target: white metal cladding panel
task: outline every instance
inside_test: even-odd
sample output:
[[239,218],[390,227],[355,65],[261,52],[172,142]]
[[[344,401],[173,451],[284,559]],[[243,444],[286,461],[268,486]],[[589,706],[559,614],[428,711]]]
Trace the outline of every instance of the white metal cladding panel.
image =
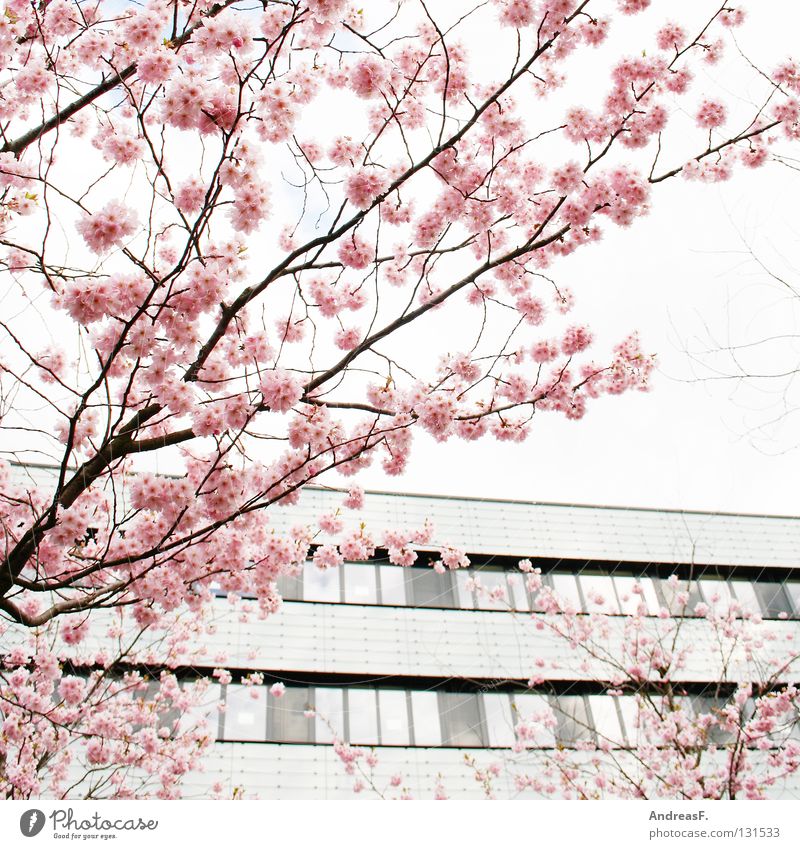
[[[510,502],[368,492],[362,511],[342,511],[346,526],[354,529],[362,519],[377,539],[386,528],[416,529],[428,518],[434,523],[437,543],[456,545],[472,553],[576,559],[630,560],[640,562],[692,562],[715,565],[800,566],[800,518],[757,516]],[[306,488],[297,506],[273,509],[270,515],[278,528],[287,528],[298,522],[314,522],[319,516],[340,506],[343,496],[339,492]]]
[[[343,799],[376,798],[375,794],[367,790],[360,796],[352,791],[357,776],[347,776],[343,765],[330,746],[230,743],[216,743],[212,754],[205,758],[204,773],[188,776],[183,785],[185,798],[208,796],[208,788],[219,780],[228,792],[238,787],[246,798],[275,799]],[[401,789],[407,788],[415,799],[433,799],[437,775],[441,775],[448,794],[460,799],[477,799],[483,796],[480,786],[475,780],[474,773],[464,762],[465,754],[478,757],[484,766],[500,759],[500,753],[481,750],[427,749],[377,747],[375,751],[379,761],[374,771],[375,785],[390,798],[396,798],[400,791],[390,787],[390,777],[398,772],[404,776]],[[501,774],[496,783],[498,798],[508,798],[513,791],[509,774]]]
[[[389,676],[471,677],[527,679],[535,672],[547,680],[590,680],[609,676],[607,667],[545,630],[537,630],[531,618],[502,612],[429,610],[288,602],[279,613],[264,620],[239,621],[238,615],[220,601],[215,632],[184,661],[189,665],[224,666],[249,670],[340,673],[363,675],[365,680]],[[723,678],[720,656],[710,622],[690,618],[682,623],[676,649],[690,648],[686,666],[673,677],[685,681],[715,681]],[[754,649],[757,660],[799,653],[800,625],[797,621],[771,621],[755,627],[778,638]],[[102,620],[111,614],[99,611],[89,638],[79,647],[78,656],[93,657],[101,648],[113,652],[115,644],[106,637]],[[758,676],[739,647],[728,660],[727,680],[756,680]],[[609,658],[621,656],[623,617],[610,619],[610,637],[601,645]],[[0,643],[5,651],[30,636],[27,629],[12,627],[4,633]],[[647,634],[656,635],[671,623],[653,617],[647,621]],[[63,658],[76,657],[75,649],[64,645],[55,647]],[[786,673],[791,680],[800,681],[800,659]],[[218,656],[222,652],[228,657],[224,665]]]
[[[342,512],[347,527],[355,529],[363,519],[379,543],[383,529],[418,529],[428,517],[434,524],[437,543],[455,545],[477,554],[648,562],[692,562],[715,565],[800,566],[800,518],[739,515],[537,503],[490,501],[466,498],[368,492],[363,510]],[[321,514],[338,509],[345,495],[339,491],[310,487],[303,490],[298,505],[272,508],[268,513],[276,528],[287,530],[295,524],[315,523]],[[48,468],[12,466],[12,478],[19,483],[35,482],[44,487],[52,486],[54,471]]]
[[[280,671],[353,673],[373,676],[394,675],[528,678],[534,672],[537,659],[543,660],[542,677],[552,680],[595,678],[603,667],[593,660],[587,670],[580,667],[587,655],[546,630],[537,630],[531,616],[500,612],[369,607],[355,605],[287,602],[277,615],[243,623],[220,602],[217,633],[208,640],[208,661],[221,651],[228,652],[228,666]],[[691,647],[686,668],[677,675],[682,680],[714,681],[722,674],[716,641],[709,621],[688,619],[682,623],[678,645]],[[800,641],[800,623],[793,621],[772,621],[753,628],[776,634],[778,639],[760,650],[763,656],[787,652]],[[619,656],[624,617],[610,619],[610,637],[605,647],[611,657]],[[743,653],[737,650],[729,662],[729,681],[748,676]],[[647,633],[661,633],[671,623],[655,618],[648,620]],[[800,677],[800,661],[792,671]]]
[[[373,799],[376,795],[368,790],[357,796],[352,790],[355,777],[346,775],[343,766],[330,746],[231,743],[217,743],[205,762],[205,773],[188,776],[183,785],[185,798],[207,796],[209,786],[220,780],[227,793],[236,787],[247,798],[274,799]],[[503,762],[508,753],[496,750],[423,749],[376,747],[378,764],[375,770],[375,784],[391,798],[399,794],[388,783],[394,773],[403,774],[403,786],[417,799],[432,799],[438,775],[449,797],[457,799],[483,799],[483,794],[471,768],[465,762],[465,754],[475,759],[479,767]],[[800,775],[796,774],[776,784],[769,792],[770,799],[800,799]],[[502,766],[500,776],[492,782],[498,800],[518,797],[513,785],[512,771]],[[582,757],[591,758],[590,754],[571,753],[570,758],[576,762]],[[766,757],[767,753],[752,752],[752,758]],[[536,797],[528,791],[519,798],[531,799]],[[536,771],[533,764],[527,771],[532,774]],[[622,761],[627,755],[619,753]]]

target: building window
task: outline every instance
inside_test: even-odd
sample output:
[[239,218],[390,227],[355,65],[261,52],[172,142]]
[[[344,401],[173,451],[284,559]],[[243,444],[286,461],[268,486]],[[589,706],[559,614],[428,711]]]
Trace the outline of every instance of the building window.
[[276,742],[291,742],[306,743],[313,742],[313,718],[309,713],[310,704],[308,688],[294,687],[288,687],[282,696],[277,697],[269,693],[268,721],[269,739]]
[[344,594],[345,602],[357,604],[376,604],[378,600],[375,565],[371,564],[347,564],[343,565],[344,573]]
[[508,694],[502,693],[484,693],[482,697],[488,738],[488,745],[496,747],[512,747],[515,741],[514,720],[510,700]]
[[505,572],[490,570],[474,570],[473,574],[476,584],[475,595],[477,608],[487,610],[506,610],[510,609],[508,589]]
[[483,725],[478,695],[465,693],[440,693],[440,707],[443,731],[443,741],[445,745],[469,747],[480,747],[485,746]]
[[380,742],[378,730],[378,724],[376,694],[375,690],[370,688],[352,688],[347,691],[347,704],[348,736],[349,742],[355,744],[376,745]]
[[552,721],[555,714],[546,696],[530,693],[514,693],[511,700],[515,728],[521,722],[532,724],[534,728],[534,735],[532,741],[536,747],[545,748],[552,748],[555,744],[555,736]]
[[449,572],[438,573],[431,567],[406,569],[407,581],[414,607],[449,608],[455,607]]
[[583,602],[575,576],[570,574],[552,573],[549,577],[552,587],[556,595],[565,607],[570,608],[577,612],[583,610]]
[[761,615],[761,610],[758,597],[753,586],[750,582],[737,580],[732,580],[730,584],[736,599],[740,607],[742,613],[749,613],[755,615]]
[[717,578],[704,578],[699,581],[704,600],[708,605],[718,613],[724,615],[729,610],[731,602],[733,598],[730,587],[725,579]]
[[267,730],[267,693],[264,687],[230,684],[225,687],[224,703],[223,740],[250,741],[262,741],[266,738]]
[[332,743],[336,739],[343,740],[345,736],[344,717],[344,690],[340,688],[316,687],[313,693],[315,743]]
[[637,698],[633,696],[619,697],[618,704],[619,711],[621,718],[621,723],[627,745],[634,748],[638,746],[639,742],[639,706]]
[[411,698],[414,741],[416,746],[442,746],[442,734],[439,709],[438,696],[436,692],[415,691],[411,693]]
[[[207,728],[210,735],[216,739],[222,739],[222,727],[224,719],[224,715],[219,709],[222,699],[222,688],[220,684],[212,683],[205,687],[204,694],[199,702],[194,704],[196,695],[192,692],[192,704],[187,710],[181,711],[178,728],[180,734],[203,725]],[[197,687],[201,687],[207,682],[187,681],[181,683],[181,688],[188,691],[195,691]]]
[[566,747],[573,747],[578,743],[593,740],[593,733],[585,699],[581,696],[569,696],[565,695],[555,698],[555,713],[557,722],[556,729],[556,737],[559,744]]
[[336,602],[341,601],[340,584],[340,570],[335,568],[322,570],[311,562],[306,562],[304,566],[303,577],[303,597],[305,601]]
[[455,580],[458,605],[461,609],[474,609],[475,605],[474,593],[472,589],[467,586],[472,577],[472,572],[465,569],[455,571],[452,575]]
[[[668,580],[660,580],[658,585],[666,607],[672,616],[696,616],[695,607],[702,602],[702,598],[697,580],[679,580],[675,582]],[[683,594],[687,594],[688,598],[685,603],[678,598]]]
[[518,573],[512,573],[507,575],[507,581],[509,588],[511,605],[514,610],[521,611],[529,611],[531,608],[525,582],[525,575]]
[[597,735],[598,743],[608,742],[612,747],[623,747],[625,742],[617,708],[617,698],[607,695],[589,695],[588,699],[591,716],[591,724]]
[[303,600],[303,575],[301,571],[296,574],[282,574],[277,577],[276,584],[279,593],[283,599],[288,601],[299,600]]
[[608,613],[616,614],[620,612],[612,579],[610,576],[593,573],[581,573],[578,578],[587,612]]
[[[641,604],[644,603],[647,614],[652,615],[657,615],[661,606],[658,599],[652,580],[646,577],[622,576],[614,576],[614,580],[622,614],[636,615]],[[635,591],[638,586],[639,592]]]
[[383,565],[379,567],[380,579],[381,603],[384,605],[397,605],[404,606],[407,604],[405,583],[405,569],[401,567]]
[[792,602],[796,617],[800,616],[800,583],[789,582],[784,585],[784,587]]
[[694,696],[690,702],[695,715],[710,715],[716,720],[706,728],[706,737],[708,742],[721,745],[731,742],[734,738],[734,733],[726,730],[720,726],[720,711],[727,705],[727,699],[713,696]]
[[782,614],[789,617],[792,613],[792,605],[783,585],[776,582],[757,581],[754,585],[756,595],[759,601],[763,616],[767,618],[777,618]]
[[378,706],[380,718],[381,744],[386,745],[398,745],[405,746],[410,745],[407,697],[405,690],[378,690]]

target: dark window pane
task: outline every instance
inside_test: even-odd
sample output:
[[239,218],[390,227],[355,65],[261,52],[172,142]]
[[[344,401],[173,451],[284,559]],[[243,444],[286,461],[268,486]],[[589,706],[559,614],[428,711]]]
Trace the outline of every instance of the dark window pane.
[[480,711],[478,694],[440,693],[440,708],[442,715],[444,734],[444,744],[453,746],[478,747],[486,745]]
[[754,586],[755,592],[760,604],[763,616],[769,618],[776,618],[782,613],[790,616],[792,612],[792,607],[787,594],[782,584],[775,582],[771,582],[755,581]]
[[274,741],[281,742],[312,742],[312,724],[313,720],[305,715],[309,708],[309,693],[308,688],[291,687],[286,689],[283,695],[279,697],[269,694],[269,738]]
[[557,721],[556,737],[559,744],[563,746],[573,746],[577,743],[594,739],[593,737],[585,700],[582,696],[559,696],[556,700],[555,712]]
[[302,574],[289,575],[283,574],[277,577],[276,583],[279,593],[284,600],[303,600],[302,583]]
[[795,613],[794,616],[800,616],[800,583],[791,582],[786,584],[785,585],[785,589],[790,598],[793,603]]
[[450,574],[446,572],[442,574],[437,572],[432,568],[412,568],[407,571],[415,607],[437,607],[452,608],[456,606],[454,600],[450,578]]

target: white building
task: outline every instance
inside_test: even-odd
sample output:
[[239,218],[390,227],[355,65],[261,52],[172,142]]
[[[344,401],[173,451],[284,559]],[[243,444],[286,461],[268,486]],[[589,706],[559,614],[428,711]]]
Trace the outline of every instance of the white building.
[[[413,568],[394,567],[380,550],[373,563],[349,563],[339,570],[320,571],[310,562],[297,577],[282,580],[283,610],[270,618],[244,621],[220,598],[218,626],[197,671],[210,675],[217,652],[224,651],[234,681],[216,690],[226,709],[217,715],[218,737],[204,775],[190,778],[185,795],[203,794],[214,780],[261,799],[353,799],[353,781],[332,748],[334,736],[376,753],[375,784],[395,796],[389,777],[401,772],[402,784],[415,798],[431,798],[439,778],[451,798],[483,796],[470,759],[482,767],[509,760],[516,718],[550,705],[559,717],[557,727],[536,741],[542,753],[603,737],[623,747],[634,742],[634,697],[610,695],[601,684],[603,663],[581,664],[580,651],[536,628],[531,599],[518,568],[519,558],[530,558],[552,588],[579,611],[596,611],[598,594],[610,619],[609,650],[620,644],[625,615],[633,613],[639,600],[629,594],[637,579],[655,628],[662,607],[678,615],[675,589],[665,580],[672,574],[691,581],[687,615],[697,603],[732,599],[765,620],[759,627],[776,633],[781,644],[800,637],[800,519],[794,518],[367,493],[364,509],[346,519],[365,522],[377,540],[383,528],[417,528],[428,518],[434,523],[437,541],[465,549],[472,568],[440,574],[429,567],[425,551]],[[745,657],[735,652],[724,674],[708,620],[688,615],[681,623],[680,644],[693,650],[680,676],[688,709],[705,705],[718,684],[747,678]],[[280,527],[314,522],[341,503],[340,492],[306,489],[298,506],[273,510],[271,516]],[[503,766],[493,784],[497,798],[517,796],[512,771]],[[771,789],[771,796],[800,797],[800,780],[794,776]],[[253,671],[265,675],[259,699],[238,681]],[[800,681],[800,663],[787,669],[783,681]],[[266,691],[277,680],[287,685],[280,699]],[[532,692],[526,685],[534,671],[544,679]],[[484,592],[471,588],[476,577]],[[489,595],[500,587],[503,599]]]
[[[422,553],[414,568],[391,566],[385,558],[322,572],[308,563],[299,578],[283,580],[284,609],[275,617],[241,624],[225,615],[214,640],[228,651],[230,669],[265,673],[265,687],[275,679],[287,684],[286,695],[254,702],[246,687],[229,684],[222,695],[228,705],[219,722],[219,739],[207,772],[262,798],[353,798],[353,782],[332,750],[332,732],[355,745],[375,748],[377,784],[384,789],[395,772],[415,798],[431,798],[438,775],[451,798],[483,795],[465,755],[483,766],[507,759],[516,713],[531,714],[545,701],[558,711],[558,729],[538,742],[546,748],[594,738],[595,732],[623,744],[632,740],[634,699],[607,695],[597,685],[598,666],[581,670],[579,654],[532,623],[530,598],[516,564],[525,556],[541,567],[548,583],[579,610],[590,611],[597,592],[607,600],[604,611],[614,614],[635,612],[629,588],[638,577],[653,620],[663,606],[676,613],[674,593],[665,579],[672,574],[693,579],[687,613],[700,601],[730,597],[764,617],[764,625],[781,636],[800,634],[800,520],[786,517],[733,515],[370,493],[359,516],[371,530],[418,527],[426,517],[433,521],[438,539],[467,550],[474,568],[437,574]],[[695,704],[713,689],[722,675],[707,620],[690,617],[682,623],[681,639],[694,648],[681,679]],[[311,521],[337,507],[342,494],[308,489],[297,507],[273,514],[288,525]],[[493,785],[498,798],[516,795],[511,772],[504,767]],[[539,658],[545,659],[544,682],[533,694],[526,685]],[[503,587],[507,602],[469,589],[474,576],[487,588]],[[800,782],[794,778],[773,789],[774,795],[796,797]],[[743,657],[734,658],[727,679],[743,674]],[[610,626],[621,629],[624,616],[615,615]],[[786,675],[800,681],[800,665]],[[315,718],[304,715],[309,705],[317,709]]]

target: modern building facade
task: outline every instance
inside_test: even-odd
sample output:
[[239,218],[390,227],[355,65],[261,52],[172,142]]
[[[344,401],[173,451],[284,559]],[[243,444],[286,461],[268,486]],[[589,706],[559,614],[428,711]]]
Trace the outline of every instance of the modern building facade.
[[[271,681],[284,682],[286,694],[257,701],[235,680],[220,693],[227,706],[219,720],[218,739],[208,773],[261,798],[353,798],[354,776],[347,775],[331,744],[335,736],[376,752],[375,784],[397,796],[390,777],[401,772],[404,786],[415,798],[431,798],[439,781],[451,797],[482,797],[474,766],[504,765],[492,783],[498,798],[518,796],[511,769],[504,768],[518,716],[534,714],[546,705],[554,709],[558,725],[535,742],[545,750],[605,739],[631,746],[635,732],[633,697],[608,695],[597,683],[600,667],[582,665],[580,652],[535,626],[534,601],[517,566],[522,557],[542,569],[545,582],[580,612],[607,612],[612,633],[640,604],[630,587],[638,581],[649,616],[656,619],[662,609],[683,617],[682,640],[693,649],[680,677],[687,693],[687,708],[708,709],[709,692],[719,694],[720,663],[705,619],[692,617],[696,604],[731,599],[765,620],[759,627],[778,633],[778,644],[800,635],[800,519],[513,502],[370,493],[358,516],[370,529],[419,527],[426,517],[434,523],[437,539],[467,551],[472,567],[437,574],[422,551],[414,567],[392,566],[380,551],[374,563],[354,563],[322,572],[309,562],[298,576],[281,582],[285,604],[279,615],[242,624],[224,616],[214,640],[228,649],[230,669],[265,673],[265,692]],[[334,491],[310,490],[283,517],[288,527],[336,509],[342,496]],[[679,610],[669,575],[688,581],[689,602]],[[800,784],[793,778],[772,789],[773,795],[795,797]],[[526,685],[534,673],[543,680],[532,690]],[[736,661],[724,677],[736,681]],[[800,667],[786,674],[800,680]]]
[[[470,556],[470,568],[440,573],[429,567],[436,553],[421,551],[414,567],[394,566],[380,550],[370,563],[346,563],[341,569],[320,571],[309,561],[298,575],[282,579],[283,610],[267,619],[243,618],[220,597],[216,627],[198,671],[209,674],[220,651],[233,678],[213,691],[225,710],[212,713],[218,736],[204,773],[187,780],[186,796],[203,795],[216,780],[229,792],[265,799],[351,799],[355,782],[370,784],[358,771],[348,775],[332,744],[336,738],[374,753],[377,762],[368,779],[392,797],[405,790],[415,798],[432,798],[439,786],[452,798],[471,798],[485,795],[475,769],[500,764],[492,785],[498,799],[520,795],[508,763],[518,718],[552,708],[557,718],[555,726],[541,732],[534,745],[546,753],[607,739],[620,748],[633,745],[636,732],[634,697],[608,693],[602,663],[536,625],[535,601],[518,566],[523,557],[542,570],[543,581],[580,614],[607,613],[609,651],[624,638],[625,621],[642,603],[655,624],[665,613],[682,619],[680,641],[691,650],[680,676],[687,708],[700,710],[744,674],[744,657],[732,657],[723,671],[707,620],[694,615],[697,604],[724,604],[733,599],[787,645],[800,636],[800,518],[501,501],[368,492],[364,508],[345,521],[365,523],[377,540],[384,528],[416,528],[429,518],[438,541],[462,548]],[[341,492],[307,488],[298,505],[272,511],[277,526],[311,523],[340,506]],[[771,796],[797,798],[800,782],[794,775],[771,788]],[[254,673],[264,675],[256,697],[240,680]],[[783,681],[800,681],[800,664],[786,669]],[[286,685],[282,696],[268,692],[274,681]],[[689,594],[688,603],[676,596],[682,588]]]

